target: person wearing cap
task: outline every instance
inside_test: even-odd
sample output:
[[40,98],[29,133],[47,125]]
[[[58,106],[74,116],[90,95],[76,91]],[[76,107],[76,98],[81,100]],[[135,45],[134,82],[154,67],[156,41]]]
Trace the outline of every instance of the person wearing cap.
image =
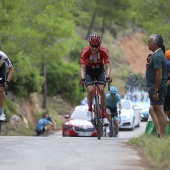
[[166,49],[165,54],[167,61],[166,59],[167,67],[167,72],[168,76],[167,85],[167,93],[165,98],[164,107],[164,111],[166,112],[169,119],[170,121],[170,50],[167,50]]

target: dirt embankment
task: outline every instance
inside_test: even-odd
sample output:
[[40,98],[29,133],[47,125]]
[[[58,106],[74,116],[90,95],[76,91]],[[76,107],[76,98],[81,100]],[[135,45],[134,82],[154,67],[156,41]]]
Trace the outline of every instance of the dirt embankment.
[[[133,35],[129,35],[120,39],[118,42],[118,45],[128,59],[129,65],[133,72],[142,73],[140,74],[145,74],[146,66],[146,57],[152,52],[148,50],[147,45],[147,37],[145,38],[145,35],[141,33],[134,33]],[[144,38],[146,39],[145,45],[143,41],[142,41],[142,38]]]

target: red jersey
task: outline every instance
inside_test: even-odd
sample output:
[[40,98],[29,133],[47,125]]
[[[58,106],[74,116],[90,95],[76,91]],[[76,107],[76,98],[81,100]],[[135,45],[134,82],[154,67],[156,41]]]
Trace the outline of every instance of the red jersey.
[[96,67],[101,66],[104,62],[104,64],[109,63],[109,54],[108,49],[107,49],[102,46],[100,46],[98,51],[97,54],[97,60],[96,64],[93,60],[93,58],[92,53],[90,48],[92,47],[88,46],[84,48],[81,53],[81,59],[80,63],[81,65],[85,65],[91,67]]

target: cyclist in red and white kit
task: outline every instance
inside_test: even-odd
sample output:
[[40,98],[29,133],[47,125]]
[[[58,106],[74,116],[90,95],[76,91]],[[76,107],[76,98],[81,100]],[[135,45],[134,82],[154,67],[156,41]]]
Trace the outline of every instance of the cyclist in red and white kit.
[[94,78],[96,78],[99,84],[99,88],[101,99],[101,113],[103,120],[103,124],[106,125],[109,123],[107,118],[106,117],[106,98],[104,90],[106,80],[111,82],[113,80],[109,77],[110,73],[109,58],[109,54],[108,49],[104,48],[106,47],[101,46],[101,38],[98,33],[95,33],[91,34],[88,40],[90,45],[86,47],[82,50],[81,55],[81,59],[80,63],[81,67],[81,77],[80,84],[86,84],[87,90],[88,107],[87,118],[88,121],[92,121],[92,107],[94,88],[93,84],[94,82]]

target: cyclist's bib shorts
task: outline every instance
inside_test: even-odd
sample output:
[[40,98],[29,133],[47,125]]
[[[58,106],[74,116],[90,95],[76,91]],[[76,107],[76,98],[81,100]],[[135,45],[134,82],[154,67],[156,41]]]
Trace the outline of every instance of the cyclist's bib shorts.
[[93,85],[94,81],[95,78],[97,80],[99,84],[101,84],[105,85],[106,78],[105,73],[104,66],[102,65],[103,66],[93,67],[95,68],[86,66],[86,76],[85,78],[86,82],[86,86]]
[[106,110],[108,110],[112,113],[111,116],[113,118],[115,118],[113,119],[118,121],[119,120],[118,116],[117,107],[113,108],[112,108],[108,106],[107,105]]

